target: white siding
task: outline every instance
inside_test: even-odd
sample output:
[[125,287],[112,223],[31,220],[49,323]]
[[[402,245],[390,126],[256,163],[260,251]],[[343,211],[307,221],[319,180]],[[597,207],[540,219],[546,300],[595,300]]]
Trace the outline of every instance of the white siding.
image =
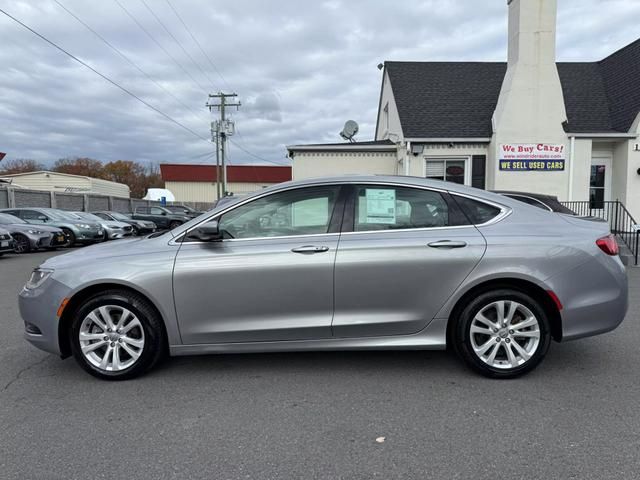
[[[177,202],[212,202],[216,200],[216,182],[186,182],[166,181],[165,188],[171,191],[174,195]],[[236,195],[241,195],[254,192],[263,188],[273,185],[273,183],[232,182],[227,183],[227,191]]]
[[88,177],[51,172],[42,171],[38,172],[3,176],[6,178],[13,178],[16,185],[26,188],[45,191],[66,192],[85,194],[91,193],[95,194],[125,197],[130,197],[130,190],[128,186],[120,183]]
[[100,179],[90,178],[91,188],[91,192],[103,195],[112,196],[123,197],[130,198],[130,190],[129,186],[124,184]]
[[[404,139],[403,133],[395,100],[388,74],[385,70],[381,94],[380,104],[378,114],[376,134],[376,140],[381,140],[390,139],[395,142]],[[387,110],[388,114],[384,111]]]
[[397,155],[396,151],[388,152],[329,152],[323,152],[296,152],[292,162],[292,175],[294,180],[298,180],[317,177],[351,174],[379,174],[394,175],[398,174],[397,165]]

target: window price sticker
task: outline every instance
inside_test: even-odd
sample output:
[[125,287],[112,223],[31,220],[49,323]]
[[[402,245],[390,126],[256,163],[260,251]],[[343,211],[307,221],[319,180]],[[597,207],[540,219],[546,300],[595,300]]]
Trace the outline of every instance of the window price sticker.
[[395,189],[366,189],[366,223],[391,224],[396,223],[396,194]]

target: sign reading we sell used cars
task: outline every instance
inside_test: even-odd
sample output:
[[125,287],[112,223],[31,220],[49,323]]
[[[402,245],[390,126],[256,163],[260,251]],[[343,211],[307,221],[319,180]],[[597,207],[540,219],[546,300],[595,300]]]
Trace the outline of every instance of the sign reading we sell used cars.
[[565,146],[560,144],[499,144],[499,170],[504,171],[563,171],[565,168]]

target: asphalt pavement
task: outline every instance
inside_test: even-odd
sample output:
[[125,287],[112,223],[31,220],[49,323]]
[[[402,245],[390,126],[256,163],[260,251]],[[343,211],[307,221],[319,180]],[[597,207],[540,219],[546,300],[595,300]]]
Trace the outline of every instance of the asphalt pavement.
[[0,479],[147,479],[316,479],[426,478],[467,479],[640,479],[640,269],[630,270],[631,304],[627,319],[616,331],[599,337],[553,345],[545,362],[527,377],[508,381],[488,380],[467,370],[454,356],[445,352],[366,352],[221,355],[174,358],[140,379],[124,382],[104,382],[85,374],[72,359],[63,360],[35,349],[23,340],[16,296],[32,269],[52,253],[0,257]]

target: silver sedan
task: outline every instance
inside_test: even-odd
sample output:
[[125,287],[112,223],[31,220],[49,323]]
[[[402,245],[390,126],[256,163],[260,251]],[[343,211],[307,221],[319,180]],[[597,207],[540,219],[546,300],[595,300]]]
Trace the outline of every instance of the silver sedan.
[[66,357],[73,355],[87,372],[104,379],[127,379],[147,371],[166,355],[242,352],[380,349],[443,349],[450,345],[470,368],[490,377],[509,378],[529,372],[543,360],[552,340],[563,342],[611,331],[621,323],[627,311],[627,276],[607,224],[542,210],[506,197],[454,184],[416,178],[351,176],[280,184],[214,210],[171,231],[95,246],[50,259],[36,269],[20,294],[20,307],[28,340],[41,349]]

